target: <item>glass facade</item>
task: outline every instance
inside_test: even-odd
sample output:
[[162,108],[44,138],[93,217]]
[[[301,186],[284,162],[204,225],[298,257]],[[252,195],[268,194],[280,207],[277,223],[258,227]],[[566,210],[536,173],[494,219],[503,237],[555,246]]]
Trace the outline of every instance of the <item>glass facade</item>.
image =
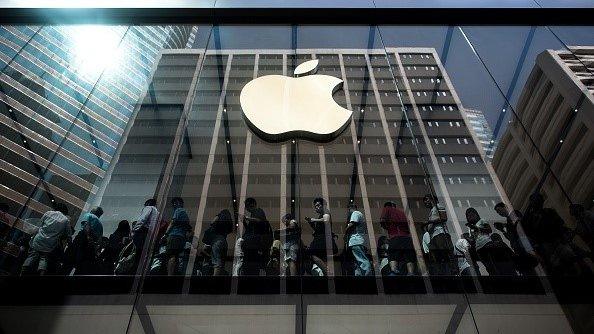
[[[76,331],[80,323],[90,331],[165,332],[352,332],[591,332],[592,324],[579,320],[591,312],[591,300],[565,299],[564,288],[591,278],[594,268],[591,258],[593,189],[594,42],[591,27],[504,26],[288,25],[1,26],[0,31],[0,158],[0,200],[2,207],[0,267],[3,291],[16,296],[33,285],[32,295],[70,294],[63,319],[49,321],[57,331]],[[258,78],[268,77],[305,82],[292,74],[300,64],[317,60],[314,78],[333,77],[342,81],[332,95],[335,103],[353,113],[346,127],[329,141],[317,142],[293,134],[271,143],[246,124],[244,87]],[[2,305],[1,329],[15,332],[15,312]],[[265,109],[276,89],[256,95]],[[283,124],[289,105],[269,120]],[[293,103],[315,107],[314,95]],[[41,322],[31,322],[26,331],[37,332]],[[287,101],[293,92],[285,88],[281,96]],[[304,122],[314,128],[319,121],[310,118]],[[112,308],[107,312],[92,305]]]

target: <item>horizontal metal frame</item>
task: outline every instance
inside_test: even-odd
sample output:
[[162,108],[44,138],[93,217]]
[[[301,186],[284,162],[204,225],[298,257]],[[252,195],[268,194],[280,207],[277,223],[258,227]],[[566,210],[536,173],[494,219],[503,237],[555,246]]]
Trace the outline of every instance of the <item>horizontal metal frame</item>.
[[108,8],[62,8],[20,7],[0,5],[0,24],[161,24],[399,24],[419,25],[423,24],[438,25],[458,24],[521,25],[593,25],[594,8],[466,8],[295,8],[223,8],[179,6],[166,8],[134,8],[130,7]]

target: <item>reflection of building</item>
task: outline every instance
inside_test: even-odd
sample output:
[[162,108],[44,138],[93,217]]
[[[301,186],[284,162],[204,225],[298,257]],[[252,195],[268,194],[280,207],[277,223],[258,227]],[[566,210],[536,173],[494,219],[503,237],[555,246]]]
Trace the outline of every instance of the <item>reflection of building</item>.
[[184,54],[182,49],[175,54],[165,53],[159,56],[147,91],[129,128],[121,142],[121,148],[114,157],[113,167],[109,171],[93,203],[106,208],[106,213],[102,220],[106,231],[112,231],[120,220],[133,219],[137,216],[142,205],[146,199],[159,196],[155,191],[163,180],[164,174],[171,174],[166,169],[170,158],[174,157],[171,152],[176,143],[187,138],[183,135],[177,136],[181,115],[187,100],[192,98],[188,94],[198,67],[198,55],[194,53]]
[[[556,208],[567,221],[568,215],[568,197],[574,203],[580,203],[590,207],[594,196],[594,168],[592,156],[594,149],[594,80],[592,59],[594,55],[594,47],[576,47],[571,49],[575,56],[568,51],[558,51],[548,50],[540,54],[525,86],[516,108],[517,119],[511,122],[501,140],[494,156],[493,165],[514,206],[521,209],[526,207],[528,198],[544,175],[546,175],[541,191],[547,198],[547,205]],[[551,173],[547,173],[543,159],[548,162],[552,160]]]
[[[434,48],[391,49],[387,59],[384,50],[245,50],[237,51],[165,50],[153,78],[155,105],[164,105],[167,92],[175,92],[177,99],[167,102],[180,108],[166,110],[168,115],[158,119],[134,123],[101,203],[105,208],[128,207],[137,210],[146,196],[153,194],[162,201],[177,195],[183,197],[198,236],[222,208],[242,214],[245,197],[255,197],[276,229],[282,214],[292,212],[300,219],[312,215],[312,199],[319,196],[326,198],[336,220],[332,231],[340,236],[343,232],[343,218],[352,200],[364,211],[373,244],[382,232],[378,218],[385,201],[395,200],[410,211],[411,222],[424,223],[428,213],[422,202],[423,195],[430,191],[421,162],[427,163],[430,181],[450,211],[452,234],[461,233],[466,207],[473,206],[487,218],[494,213],[492,208],[500,199],[489,171],[481,157],[476,136],[461,111],[462,106]],[[320,60],[319,73],[343,79],[345,85],[333,96],[338,103],[354,112],[353,122],[335,141],[320,145],[304,141],[269,144],[249,132],[242,115],[238,97],[244,85],[255,77],[272,74],[290,75],[295,66],[313,57]],[[145,100],[141,109],[148,116],[154,102]],[[135,144],[144,140],[153,144],[150,150]],[[308,245],[311,233],[305,225],[304,242]],[[394,84],[393,73],[397,76],[398,93]],[[233,245],[235,235],[229,235],[229,245]],[[165,75],[170,71],[186,75]],[[126,195],[135,189],[140,193]],[[340,272],[337,260],[335,272]]]
[[163,48],[183,48],[192,36],[192,27],[151,26],[143,27],[51,26],[0,26],[0,63],[2,70],[0,77],[1,123],[1,174],[0,201],[10,204],[10,216],[18,215],[22,218],[37,217],[50,208],[54,201],[67,202],[74,218],[88,205],[87,200],[96,193],[132,117],[139,98],[144,90],[155,60]]
[[496,147],[496,144],[491,143],[491,140],[493,140],[493,133],[482,111],[478,110],[464,108],[464,111],[468,120],[470,128],[473,130],[484,152],[486,157],[490,160],[493,156],[492,147]]

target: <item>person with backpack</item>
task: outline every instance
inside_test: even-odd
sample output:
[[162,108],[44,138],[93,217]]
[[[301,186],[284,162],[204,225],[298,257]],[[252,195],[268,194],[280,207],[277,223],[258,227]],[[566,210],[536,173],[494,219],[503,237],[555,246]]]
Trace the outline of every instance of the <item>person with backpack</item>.
[[426,233],[423,237],[424,243],[428,242],[426,248],[434,266],[434,274],[439,275],[453,275],[457,270],[453,267],[454,249],[453,244],[446,224],[447,220],[447,216],[445,208],[437,202],[437,198],[432,194],[426,194],[423,199],[425,207],[431,210],[425,225]]
[[179,197],[174,197],[171,202],[174,210],[172,220],[163,238],[165,238],[166,242],[167,256],[168,257],[167,264],[167,273],[170,277],[175,274],[178,263],[178,257],[184,250],[186,245],[186,241],[190,235],[192,229],[189,222],[189,217],[184,207],[184,203],[183,199]]
[[68,209],[64,203],[56,203],[54,206],[55,210],[48,211],[40,218],[41,224],[36,234],[31,238],[28,256],[22,266],[21,274],[28,274],[32,272],[43,276],[51,268],[53,259],[51,255],[64,239],[69,239],[72,235],[72,229],[69,222]]
[[69,262],[73,264],[76,275],[92,275],[97,274],[99,270],[98,266],[97,257],[103,236],[103,226],[100,218],[103,214],[103,209],[100,207],[95,207],[81,217],[81,229],[76,235],[70,247],[68,258]]

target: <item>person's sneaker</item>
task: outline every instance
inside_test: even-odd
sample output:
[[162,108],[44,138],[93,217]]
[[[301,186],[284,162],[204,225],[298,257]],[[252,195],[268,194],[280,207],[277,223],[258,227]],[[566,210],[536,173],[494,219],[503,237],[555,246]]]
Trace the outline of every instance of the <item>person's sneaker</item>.
[[388,274],[388,276],[400,276],[400,272],[398,271],[390,271]]

